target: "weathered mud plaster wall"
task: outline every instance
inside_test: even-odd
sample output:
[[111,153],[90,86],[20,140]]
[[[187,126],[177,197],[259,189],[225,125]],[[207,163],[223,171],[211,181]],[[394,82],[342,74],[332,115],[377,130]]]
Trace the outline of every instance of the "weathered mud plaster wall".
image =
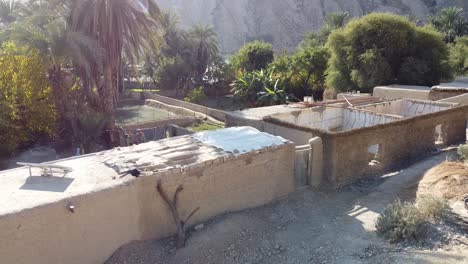
[[433,100],[440,100],[448,98],[457,96],[468,93],[468,78],[466,77],[457,77],[453,82],[449,83],[443,83],[439,85],[432,87],[430,95],[430,99]]
[[293,113],[297,113],[301,111],[300,109],[291,107],[286,105],[279,105],[277,106],[263,107],[244,110],[243,111],[227,112],[226,115],[226,127],[247,126],[253,127],[261,131],[274,135],[278,135],[291,141],[297,146],[308,144],[309,139],[313,138],[314,136],[311,132],[292,129],[270,123],[264,122],[263,118],[270,115],[277,114],[293,115]]
[[[72,161],[59,162],[59,164],[81,168],[89,174],[86,181],[78,176],[65,192],[21,190],[22,186],[28,179],[28,170],[24,168],[0,173],[1,192],[0,223],[0,249],[1,263],[42,264],[58,263],[77,264],[89,263],[94,264],[102,263],[120,246],[133,240],[160,238],[175,233],[175,227],[171,214],[155,189],[157,181],[161,179],[163,187],[171,196],[180,183],[184,188],[179,197],[180,213],[183,217],[199,206],[199,210],[189,224],[195,224],[226,212],[236,211],[263,205],[285,196],[294,191],[294,146],[289,143],[283,145],[271,147],[239,155],[221,155],[217,158],[187,167],[179,167],[163,172],[137,178],[129,177],[119,178],[115,171],[98,162],[94,156],[83,157]],[[69,204],[75,205],[75,214],[66,209]]]
[[196,112],[201,113],[203,114],[224,122],[226,118],[225,116],[226,114],[227,113],[221,110],[210,108],[204,106],[183,101],[172,98],[159,95],[152,93],[144,93],[144,97],[148,99],[153,99],[168,105],[183,108],[189,109]]
[[316,107],[314,108],[310,108],[303,110],[299,110],[289,113],[273,115],[274,117],[297,125],[328,130],[333,130],[341,128],[343,123],[344,116],[344,112],[343,108],[333,108]]
[[468,93],[461,95],[444,99],[443,99],[438,102],[445,102],[454,103],[458,103],[460,105],[468,105]]
[[465,88],[458,88],[438,87],[432,88],[430,94],[429,99],[432,100],[436,101],[448,98],[457,96],[468,93],[468,83],[467,83]]
[[391,101],[358,107],[360,109],[371,111],[384,114],[390,114],[399,116],[404,117],[412,117],[427,114],[444,110],[458,106],[454,103],[448,103],[427,101],[417,100],[403,99],[401,100]]
[[[373,175],[377,172],[389,171],[409,164],[414,160],[422,158],[432,152],[435,148],[435,133],[437,125],[442,125],[442,135],[444,144],[448,145],[461,143],[466,140],[466,122],[468,118],[468,105],[443,111],[404,119],[389,123],[363,128],[340,132],[333,132],[299,126],[269,116],[264,121],[278,127],[312,134],[321,138],[323,142],[323,181],[325,185],[336,187],[342,186],[353,182],[359,178]],[[378,145],[379,166],[369,166],[369,147]]]
[[287,139],[293,142],[297,146],[308,144],[308,140],[314,137],[313,133],[309,131],[304,131],[293,129],[286,127],[277,125],[272,123],[264,122],[263,120],[259,120],[244,118],[238,116],[226,115],[226,127],[244,126],[248,126],[253,127],[259,130],[273,135],[277,135]]
[[271,115],[271,117],[293,124],[300,126],[331,131],[343,131],[382,124],[394,121],[402,118],[398,116],[387,115],[354,109],[333,107],[314,107],[285,114],[279,114]]
[[374,88],[373,92],[373,96],[381,98],[387,100],[393,100],[407,98],[411,99],[424,100],[429,100],[430,87],[420,86],[416,86],[394,85],[388,86],[379,86]]
[[[315,107],[304,109],[290,109],[276,114],[272,113],[271,117],[292,124],[299,126],[332,131],[338,131],[347,130],[390,122],[398,119],[401,117],[375,113],[335,107]],[[294,142],[297,146],[307,144],[309,140],[318,135],[311,131],[304,131],[290,128],[286,126],[280,126],[268,122],[264,122],[263,117],[259,118],[253,118],[247,115],[245,118],[238,114],[228,114],[226,120],[227,126],[251,126],[269,134],[278,135]]]

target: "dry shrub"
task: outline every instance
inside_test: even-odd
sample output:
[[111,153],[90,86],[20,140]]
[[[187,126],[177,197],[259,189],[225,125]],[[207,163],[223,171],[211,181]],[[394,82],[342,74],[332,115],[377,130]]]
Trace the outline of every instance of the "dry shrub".
[[418,200],[428,195],[448,200],[462,200],[468,192],[468,169],[463,163],[455,162],[445,162],[427,171],[419,183],[417,193]]
[[460,145],[458,148],[458,154],[460,155],[461,159],[465,160],[463,161],[468,161],[468,144],[463,144],[465,145]]
[[446,200],[441,198],[430,196],[425,196],[418,199],[416,206],[420,213],[423,218],[427,220],[433,220],[446,218],[449,213],[450,213],[451,209],[448,204]]
[[376,224],[377,233],[381,236],[393,243],[404,241],[414,240],[418,238],[422,232],[423,228],[424,220],[423,216],[415,205],[410,203],[403,203],[398,200],[397,201],[389,205],[379,217]]

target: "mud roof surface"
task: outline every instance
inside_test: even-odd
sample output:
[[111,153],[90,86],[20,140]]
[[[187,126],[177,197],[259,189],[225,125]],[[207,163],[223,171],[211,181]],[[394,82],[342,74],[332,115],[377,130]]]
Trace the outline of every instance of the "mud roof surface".
[[23,167],[4,171],[0,171],[0,216],[55,202],[79,195],[115,187],[136,179],[130,175],[124,175],[128,170],[135,169],[141,170],[143,174],[154,174],[170,170],[178,170],[182,171],[188,166],[202,166],[218,159],[223,159],[266,148],[292,143],[280,137],[270,135],[249,127],[237,127],[198,133],[191,135],[150,142],[129,147],[116,148],[108,151],[47,163],[69,167],[74,170],[65,175],[60,172],[55,172],[50,176],[42,176],[42,170],[38,168],[33,168],[31,177],[27,167]]

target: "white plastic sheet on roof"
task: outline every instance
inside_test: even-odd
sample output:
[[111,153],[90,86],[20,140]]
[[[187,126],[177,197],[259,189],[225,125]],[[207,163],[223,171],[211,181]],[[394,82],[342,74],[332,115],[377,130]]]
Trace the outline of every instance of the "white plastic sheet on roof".
[[193,134],[193,138],[203,143],[208,144],[221,149],[227,152],[230,152],[236,154],[240,154],[261,149],[272,146],[281,145],[289,141],[281,137],[272,135],[258,131],[257,129],[250,127],[234,127],[211,131],[207,131]]

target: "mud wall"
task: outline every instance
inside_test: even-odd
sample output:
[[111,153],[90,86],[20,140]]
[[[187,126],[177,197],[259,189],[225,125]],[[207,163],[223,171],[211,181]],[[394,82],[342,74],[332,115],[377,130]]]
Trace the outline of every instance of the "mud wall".
[[468,89],[464,88],[456,89],[432,88],[429,97],[430,100],[436,101],[444,99],[462,95],[468,92]]
[[347,109],[343,111],[344,116],[343,117],[343,123],[339,130],[340,131],[346,131],[360,128],[364,127],[368,127],[387,123],[398,120],[399,117],[381,114],[351,109]]
[[[331,185],[336,187],[351,183],[360,178],[407,166],[416,160],[423,158],[436,149],[435,142],[436,127],[442,124],[442,140],[445,145],[459,144],[466,140],[466,121],[468,117],[468,108],[457,108],[446,111],[430,114],[407,119],[378,126],[360,129],[342,133],[338,133],[323,142],[332,150],[324,159],[325,165],[325,172],[329,171],[333,172],[325,176]],[[369,156],[369,147],[378,145],[378,153],[376,157]],[[381,163],[372,166],[368,163],[375,158]]]
[[467,94],[463,94],[458,96],[448,98],[440,100],[439,102],[444,102],[457,103],[461,105],[468,105],[468,92]]
[[[343,132],[331,132],[294,125],[271,117],[265,118],[265,122],[276,128],[276,131],[282,130],[303,135],[314,135],[323,139],[323,181],[325,185],[336,188],[353,182],[360,178],[369,176],[407,166],[416,160],[423,158],[435,150],[435,138],[437,131],[436,127],[441,125],[442,139],[445,145],[459,144],[466,140],[466,122],[468,118],[468,105],[443,111],[400,120],[394,122]],[[373,166],[368,163],[373,159],[377,159],[379,163]],[[369,149],[378,149],[376,157]],[[283,137],[288,138],[283,132]]]
[[144,97],[148,99],[151,99],[156,100],[165,104],[178,107],[187,109],[203,114],[224,122],[226,118],[226,112],[225,112],[221,110],[209,108],[204,106],[183,101],[172,98],[159,95],[152,93],[144,93]]
[[[110,188],[70,198],[39,207],[28,209],[7,215],[0,216],[0,249],[1,263],[43,264],[56,263],[79,264],[86,263],[95,264],[102,263],[119,247],[133,240],[155,239],[173,234],[176,230],[170,212],[155,189],[156,183],[160,179],[165,190],[171,196],[180,183],[184,188],[179,197],[179,211],[182,217],[186,217],[194,208],[201,207],[189,224],[195,224],[209,219],[220,214],[260,206],[285,196],[294,191],[294,148],[292,143],[236,156],[222,157],[207,164],[193,166],[182,170],[180,168],[150,176],[141,177]],[[66,209],[69,204],[75,205],[75,212],[71,213]]]
[[401,100],[391,101],[363,106],[357,108],[379,113],[396,115],[404,117],[412,117],[427,114],[444,110],[455,107],[457,104],[417,100],[413,100],[403,99]]
[[387,86],[380,86],[374,88],[373,92],[373,96],[381,98],[387,100],[394,100],[406,98],[412,99],[423,100],[430,100],[430,87],[428,87],[425,90],[421,89],[402,88],[398,88]]

